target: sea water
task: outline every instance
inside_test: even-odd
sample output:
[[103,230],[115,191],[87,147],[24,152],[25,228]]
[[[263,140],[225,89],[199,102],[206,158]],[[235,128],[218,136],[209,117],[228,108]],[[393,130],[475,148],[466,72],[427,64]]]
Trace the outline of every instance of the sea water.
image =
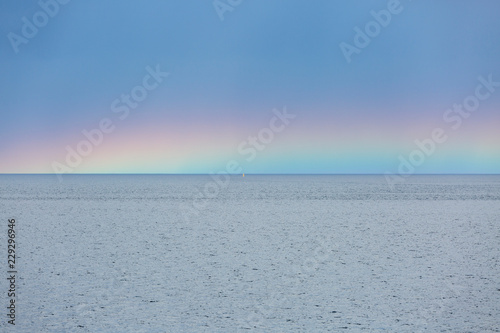
[[16,218],[16,326],[7,324],[8,280],[2,277],[0,285],[2,316],[0,328],[21,332],[468,332],[499,332],[500,325],[500,176],[411,176],[391,190],[383,176],[263,175],[233,176],[229,178],[198,175],[66,175],[61,182],[52,175],[1,175],[0,180],[0,212],[4,227],[0,229],[0,245],[4,258],[1,270],[7,276],[7,220]]

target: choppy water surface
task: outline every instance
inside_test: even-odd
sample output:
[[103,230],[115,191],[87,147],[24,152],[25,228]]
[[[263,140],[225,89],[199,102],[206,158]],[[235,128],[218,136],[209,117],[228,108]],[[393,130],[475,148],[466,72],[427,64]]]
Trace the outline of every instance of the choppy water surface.
[[[61,184],[55,176],[0,176],[0,212],[4,221],[13,217],[17,219],[18,290],[16,332],[339,332],[500,332],[500,176],[413,176],[391,191],[383,176],[248,176],[214,180],[208,176],[66,176]],[[7,305],[7,279],[1,279],[2,304]],[[6,257],[6,225],[0,239]],[[6,328],[6,320],[2,319],[0,326]]]

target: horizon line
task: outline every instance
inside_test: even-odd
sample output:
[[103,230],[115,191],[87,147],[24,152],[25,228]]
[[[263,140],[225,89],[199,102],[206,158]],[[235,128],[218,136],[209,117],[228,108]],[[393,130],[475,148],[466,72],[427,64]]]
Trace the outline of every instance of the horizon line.
[[[184,175],[188,176],[199,175],[203,175],[207,176],[214,175],[219,175],[216,173],[71,173],[67,174],[45,173],[0,173],[0,175],[4,176],[9,175],[45,175],[60,176],[83,175],[169,175],[173,176],[178,175]],[[391,175],[400,175],[396,173],[392,174],[380,173],[224,173],[222,174],[233,176],[238,176],[243,174],[248,175],[326,175],[350,175],[354,176],[371,175],[378,175],[382,176]],[[401,175],[404,176],[427,175],[496,175],[500,175],[500,173],[415,173],[408,175]]]

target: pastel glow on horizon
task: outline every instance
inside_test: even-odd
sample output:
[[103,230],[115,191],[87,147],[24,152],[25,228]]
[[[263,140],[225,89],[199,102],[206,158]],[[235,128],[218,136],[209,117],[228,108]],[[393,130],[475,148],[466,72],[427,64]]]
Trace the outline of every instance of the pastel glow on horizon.
[[[116,128],[77,165],[70,168],[72,173],[206,173],[222,171],[229,160],[236,160],[246,173],[370,173],[397,172],[401,156],[407,158],[417,147],[414,141],[430,139],[435,128],[442,128],[448,139],[416,169],[415,173],[500,173],[500,88],[494,86],[480,90],[491,93],[455,130],[445,119],[445,112],[476,92],[478,84],[489,77],[500,83],[500,41],[499,1],[487,0],[480,4],[424,1],[400,2],[405,9],[348,63],[339,46],[341,42],[354,43],[355,26],[363,27],[371,18],[370,11],[386,8],[387,1],[377,0],[364,3],[320,1],[314,4],[297,0],[269,2],[265,0],[255,0],[227,13],[227,19],[221,22],[211,3],[149,1],[144,3],[125,0],[120,3],[71,2],[16,54],[8,48],[3,57],[4,69],[0,78],[2,120],[0,124],[0,173],[55,173],[54,162],[66,165],[67,145],[73,149],[85,138],[81,131],[98,128],[102,119],[109,118]],[[296,117],[251,159],[237,149],[270,125],[274,110],[285,109]],[[149,73],[147,67],[171,73],[132,108],[125,120],[111,106],[118,100],[123,111],[123,96],[133,92]],[[23,16],[32,17],[33,6],[19,2],[10,2],[1,14],[0,27],[6,36],[10,32],[20,33]],[[88,25],[88,17],[93,17],[93,25]]]
[[[417,147],[413,141],[429,139],[433,127],[422,123],[418,127],[413,126],[407,140],[402,140],[401,128],[389,124],[384,128],[378,124],[363,127],[363,135],[351,128],[338,125],[305,128],[299,121],[293,123],[281,133],[276,133],[273,142],[257,154],[255,160],[247,162],[248,156],[238,153],[238,146],[267,126],[269,122],[263,121],[260,127],[255,125],[229,128],[216,126],[204,127],[194,126],[190,132],[184,133],[173,126],[140,124],[139,128],[130,127],[123,129],[118,128],[112,133],[105,136],[102,144],[94,148],[89,157],[83,157],[83,162],[75,171],[79,173],[205,173],[223,171],[228,160],[235,160],[249,173],[300,173],[302,169],[312,173],[383,173],[397,168],[398,155],[406,156]],[[483,126],[464,125],[461,136],[454,138],[455,132],[448,129],[449,141],[436,147],[437,153],[429,158],[419,171],[423,173],[445,173],[447,169],[465,173],[494,173],[500,168],[499,135],[494,122]],[[52,142],[47,149],[34,143],[32,147],[18,147],[10,152],[4,173],[52,173],[50,166],[53,161],[65,163],[66,151],[63,145]],[[85,139],[84,135],[76,136],[72,134],[64,141],[75,150],[79,141]],[[478,165],[476,161],[491,160],[491,165]]]

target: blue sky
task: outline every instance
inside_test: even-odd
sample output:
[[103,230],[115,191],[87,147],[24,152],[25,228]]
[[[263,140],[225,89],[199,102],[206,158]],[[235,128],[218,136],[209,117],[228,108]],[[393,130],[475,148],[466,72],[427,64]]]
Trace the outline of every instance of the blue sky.
[[[398,156],[411,153],[414,139],[423,139],[435,126],[441,126],[444,111],[475,91],[478,77],[491,74],[499,80],[500,38],[499,3],[495,1],[400,1],[401,10],[348,64],[338,44],[353,43],[355,26],[363,29],[373,18],[370,12],[388,9],[388,1],[243,1],[220,19],[211,1],[73,1],[59,6],[59,10],[16,54],[8,37],[10,32],[22,36],[23,16],[33,23],[33,16],[42,10],[37,1],[22,2],[6,1],[0,5],[1,52],[0,83],[1,136],[0,152],[8,162],[0,166],[0,172],[53,172],[54,160],[64,165],[68,146],[75,147],[83,139],[80,131],[95,127],[101,119],[113,116],[109,104],[142,82],[147,66],[158,66],[170,74],[113,133],[109,134],[72,172],[209,172],[220,168],[228,158],[239,157],[236,147],[250,135],[257,133],[268,124],[272,109],[285,107],[298,115],[291,126],[277,136],[260,156],[246,167],[249,172],[350,172],[382,173],[397,167]],[[481,173],[499,170],[500,158],[498,154],[499,92],[481,104],[480,108],[419,170],[425,173],[457,172],[456,161],[463,165],[459,172]],[[143,165],[135,163],[139,155],[145,160]],[[373,152],[383,160],[375,162]],[[209,157],[202,153],[203,149],[210,151]]]

